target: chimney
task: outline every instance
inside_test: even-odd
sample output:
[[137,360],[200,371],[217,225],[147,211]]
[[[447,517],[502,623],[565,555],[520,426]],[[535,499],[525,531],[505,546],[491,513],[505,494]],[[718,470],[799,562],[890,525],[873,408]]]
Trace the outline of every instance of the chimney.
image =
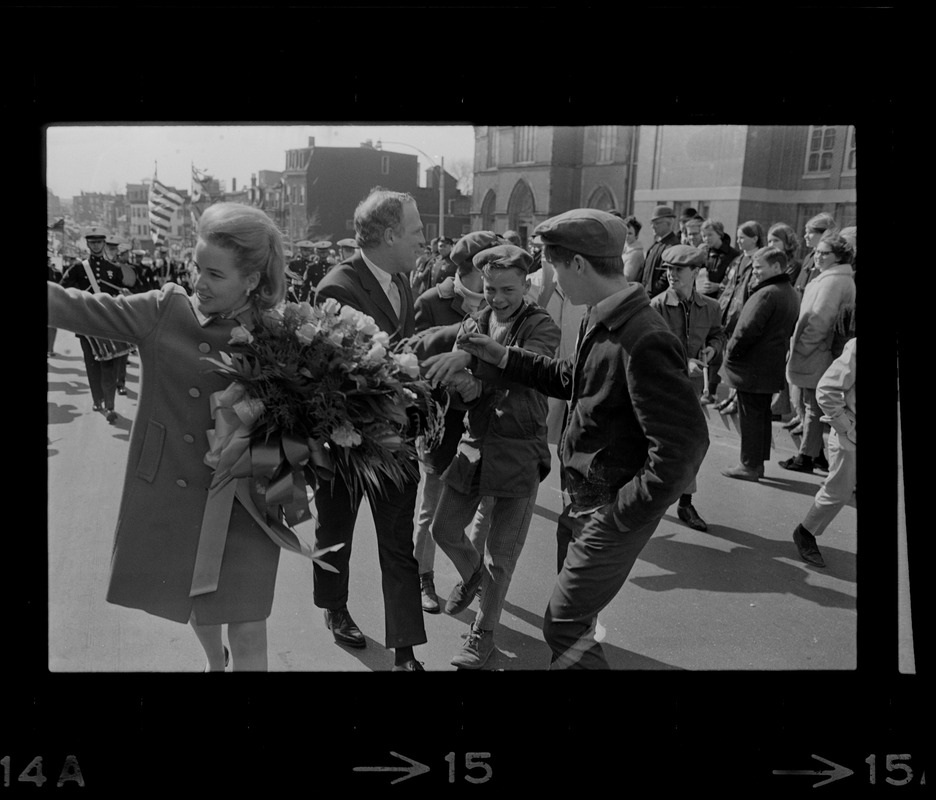
[[233,179],[232,177],[232,193],[236,193],[237,189],[236,186],[237,186],[236,182],[237,180],[235,176]]
[[314,147],[315,145],[315,137],[313,136],[309,136],[308,139],[308,147]]

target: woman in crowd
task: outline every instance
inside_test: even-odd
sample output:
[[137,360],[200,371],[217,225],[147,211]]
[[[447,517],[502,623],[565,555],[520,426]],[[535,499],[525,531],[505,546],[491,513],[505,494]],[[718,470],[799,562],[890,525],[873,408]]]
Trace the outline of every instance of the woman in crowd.
[[[731,337],[744,304],[750,295],[753,258],[753,254],[765,245],[766,238],[762,226],[756,221],[750,220],[738,227],[736,240],[741,252],[731,263],[722,282],[719,303],[722,313],[722,325],[727,337]],[[734,391],[727,398],[715,407],[721,414],[736,414],[739,408]]]
[[[801,298],[808,283],[814,278],[818,271],[813,252],[823,234],[827,231],[834,231],[837,227],[834,218],[830,214],[823,212],[811,218],[806,224],[804,232],[804,243],[808,250],[798,276],[794,281],[794,288]],[[794,415],[783,427],[790,429],[793,435],[802,435],[805,411],[802,393],[797,386],[790,386],[790,397]]]
[[622,257],[624,264],[624,274],[628,281],[638,281],[642,272],[645,260],[643,245],[639,242],[638,238],[642,225],[635,216],[630,215],[623,218],[627,228],[627,236]]
[[851,246],[837,231],[827,231],[820,239],[813,252],[819,272],[807,285],[803,296],[798,320],[790,342],[790,353],[785,374],[790,385],[799,387],[804,405],[803,433],[798,454],[780,463],[785,469],[811,473],[815,465],[828,470],[828,463],[822,454],[823,434],[820,409],[816,399],[816,385],[833,360],[832,346],[835,335],[835,324],[843,307],[854,304],[856,289],[850,264],[853,254]]
[[736,389],[739,408],[739,426],[741,434],[740,464],[722,472],[728,477],[757,482],[764,474],[764,464],[769,456],[771,441],[771,418],[770,407],[772,395],[782,385],[789,338],[796,322],[799,302],[786,271],[786,255],[778,248],[766,247],[754,252],[752,270],[757,282],[744,305],[725,352],[725,372],[727,382]]
[[791,285],[796,282],[802,265],[796,256],[800,246],[800,242],[793,228],[785,223],[775,223],[769,229],[767,235],[767,246],[776,248],[785,254],[787,263],[786,272],[790,279]]
[[[231,382],[207,367],[203,358],[239,350],[230,340],[235,325],[253,326],[257,314],[278,304],[285,296],[283,247],[280,233],[265,212],[245,205],[217,202],[201,215],[195,252],[198,275],[192,296],[170,281],[160,289],[127,296],[92,294],[48,283],[49,324],[79,333],[130,342],[139,348],[142,374],[138,411],[131,433],[127,466],[114,543],[107,602],[142,610],[161,618],[191,624],[208,660],[207,671],[223,671],[231,654],[234,670],[267,670],[266,620],[271,611],[280,550],[237,499],[232,502],[225,538],[206,560],[201,531],[213,471],[203,462],[209,447],[205,432],[214,427],[209,398]],[[227,623],[230,651],[222,644],[222,625]]]

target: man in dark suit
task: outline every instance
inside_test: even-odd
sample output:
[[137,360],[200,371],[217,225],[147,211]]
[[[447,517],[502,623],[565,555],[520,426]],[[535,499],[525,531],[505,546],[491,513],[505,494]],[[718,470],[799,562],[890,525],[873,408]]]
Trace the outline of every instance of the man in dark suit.
[[672,246],[680,244],[680,238],[675,230],[677,223],[675,211],[668,206],[660,205],[655,208],[651,221],[651,225],[655,235],[655,240],[647,252],[641,278],[641,282],[647,291],[647,295],[651,298],[664,291],[669,287],[662,259],[663,251]]
[[[317,286],[315,303],[331,298],[371,316],[380,329],[389,334],[391,345],[415,332],[415,317],[412,291],[406,274],[413,270],[424,244],[423,225],[413,196],[377,187],[358,205],[354,215],[356,237],[360,250],[327,273]],[[413,522],[418,481],[406,482],[401,491],[389,481],[371,505],[376,530],[384,600],[386,647],[395,649],[394,671],[423,671],[422,665],[414,657],[413,646],[427,642],[423,620],[418,565],[413,552]],[[314,604],[325,610],[325,620],[338,643],[363,648],[367,642],[348,612],[349,563],[354,526],[359,504],[351,505],[347,484],[338,474],[331,484],[321,486],[315,497],[317,515],[316,546],[322,548],[342,542],[346,545],[326,558],[339,570],[335,574],[314,566]]]

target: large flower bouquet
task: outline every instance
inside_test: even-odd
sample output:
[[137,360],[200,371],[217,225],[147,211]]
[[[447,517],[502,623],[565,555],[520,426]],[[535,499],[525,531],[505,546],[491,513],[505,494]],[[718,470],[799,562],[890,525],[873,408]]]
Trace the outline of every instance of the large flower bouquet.
[[220,360],[205,358],[233,384],[211,397],[215,430],[208,433],[211,448],[205,462],[214,468],[214,485],[234,478],[248,477],[253,500],[265,508],[268,517],[276,517],[280,508],[288,525],[299,523],[309,514],[306,486],[314,490],[340,472],[355,502],[365,493],[373,497],[387,480],[401,488],[404,482],[418,480],[416,444],[430,447],[442,437],[445,408],[438,403],[428,383],[420,379],[419,364],[414,353],[390,349],[388,334],[380,330],[371,317],[329,298],[320,305],[289,303],[259,315],[257,324],[235,327],[230,343],[239,346],[235,352],[221,353]]

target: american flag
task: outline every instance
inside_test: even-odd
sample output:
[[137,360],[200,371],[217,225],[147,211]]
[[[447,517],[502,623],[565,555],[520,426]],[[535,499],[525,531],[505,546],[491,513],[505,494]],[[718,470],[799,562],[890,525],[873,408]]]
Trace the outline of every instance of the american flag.
[[166,241],[171,228],[170,222],[174,212],[184,204],[184,198],[174,190],[167,187],[154,178],[149,193],[149,217],[151,234],[154,244]]

